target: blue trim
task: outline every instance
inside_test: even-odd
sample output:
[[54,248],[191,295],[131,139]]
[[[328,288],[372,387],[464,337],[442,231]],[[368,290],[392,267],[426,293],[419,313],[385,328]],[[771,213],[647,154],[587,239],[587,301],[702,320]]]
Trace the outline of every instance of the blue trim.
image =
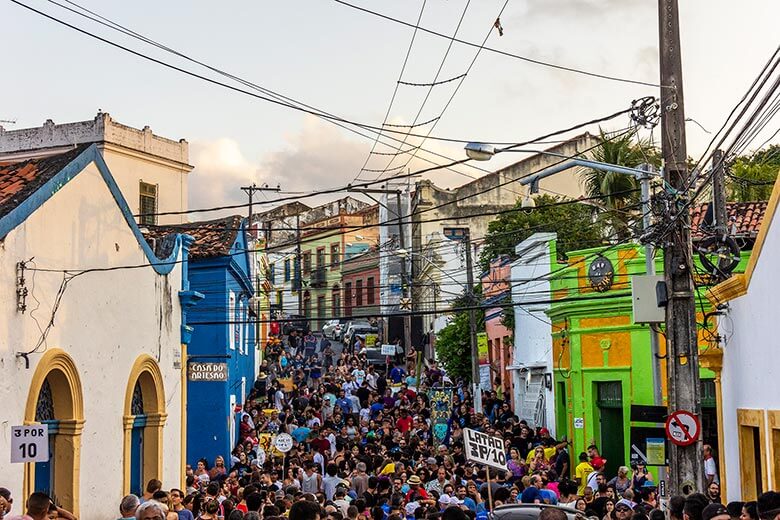
[[503,316],[504,313],[503,310],[498,310],[494,312],[485,316],[485,321],[488,322],[496,318]]
[[484,300],[482,303],[482,306],[490,306],[501,302],[505,298],[511,294],[511,292],[508,288],[500,293]]
[[91,163],[94,162],[130,228],[151,265],[158,274],[166,275],[170,273],[176,264],[179,251],[182,246],[182,236],[178,235],[171,255],[165,259],[158,259],[143,236],[123,195],[95,144],[92,144],[31,195],[5,216],[0,219],[0,239],[4,238],[9,233],[24,222],[27,218],[81,172]]
[[147,422],[147,415],[145,414],[141,414],[143,415],[138,415],[134,416],[132,427],[133,428],[142,428],[146,426]]

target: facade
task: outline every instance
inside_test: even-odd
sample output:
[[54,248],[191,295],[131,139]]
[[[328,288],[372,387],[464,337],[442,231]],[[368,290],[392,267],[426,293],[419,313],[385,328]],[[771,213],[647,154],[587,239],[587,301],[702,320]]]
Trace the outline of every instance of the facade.
[[492,389],[501,391],[502,395],[509,396],[513,395],[512,384],[509,367],[512,363],[512,337],[513,331],[503,325],[504,308],[500,305],[509,302],[511,295],[511,259],[507,256],[503,256],[490,262],[489,270],[481,276],[483,303],[485,307],[485,328],[488,344],[488,356],[490,367],[490,380],[492,384]]
[[724,500],[755,500],[760,493],[779,488],[780,480],[780,366],[777,361],[776,336],[773,325],[780,317],[776,300],[779,289],[774,261],[780,257],[780,229],[775,221],[779,218],[777,208],[780,195],[780,185],[776,182],[761,226],[744,273],[735,275],[713,288],[709,295],[709,300],[725,314],[719,318],[724,343],[710,352],[706,359],[715,374],[719,415],[721,429],[716,449],[720,454],[720,470],[721,492]]
[[[445,238],[444,228],[457,227],[469,227],[475,262],[478,258],[479,246],[496,214],[514,208],[518,200],[528,195],[528,188],[519,186],[516,181],[536,173],[560,161],[559,157],[541,154],[535,154],[502,169],[483,176],[455,189],[447,190],[438,187],[428,180],[418,181],[412,202],[412,248],[423,253],[419,257],[413,258],[415,308],[430,310],[434,302],[440,308],[449,307],[454,299],[461,294],[466,283],[466,274],[460,255],[464,252]],[[584,194],[577,171],[573,169],[539,180],[540,192],[577,198]],[[548,152],[567,156],[579,154],[587,158],[590,150],[598,144],[597,138],[585,133],[545,150]],[[432,314],[423,317],[422,330],[437,332],[447,324],[446,319]],[[452,291],[443,287],[450,284],[458,289]],[[474,271],[474,278],[478,279],[479,271]]]
[[[247,248],[247,235],[244,231],[244,219],[238,215],[219,219],[176,226],[150,228],[146,238],[159,247],[164,245],[165,237],[172,233],[186,234],[194,238],[190,251],[189,277],[191,289],[204,295],[205,299],[190,312],[190,323],[194,328],[189,346],[187,391],[189,404],[187,409],[188,461],[194,467],[198,459],[204,457],[211,461],[219,454],[227,460],[238,438],[238,420],[236,406],[244,403],[256,377],[255,310],[251,304],[254,294],[250,273],[250,252]],[[221,377],[215,377],[214,373],[227,373]]]
[[378,241],[378,206],[373,206],[350,197],[346,197],[302,212],[303,208],[292,208],[283,215],[260,216],[272,230],[267,244],[258,255],[264,279],[260,284],[269,295],[270,308],[279,310],[282,315],[301,314],[307,316],[311,329],[319,330],[326,320],[343,315],[342,263],[353,255],[364,252]]
[[380,289],[379,253],[377,247],[373,247],[364,252],[356,254],[344,260],[341,267],[342,277],[341,285],[343,289],[342,310],[343,316],[354,316],[377,317],[380,313],[380,301],[379,297]]
[[[94,119],[80,122],[60,124],[47,120],[41,127],[15,130],[5,130],[0,126],[0,162],[44,157],[65,152],[80,144],[95,143],[138,223],[145,225],[177,223],[185,222],[188,196],[187,185],[187,176],[193,167],[189,165],[188,144],[184,139],[176,141],[155,135],[148,126],[140,130],[115,122],[108,113],[99,112]],[[163,212],[180,212],[172,215],[156,215]]]
[[[60,504],[82,518],[115,518],[117,502],[93,499],[109,491],[115,495],[138,490],[149,478],[159,478],[166,487],[183,485],[186,444],[186,346],[192,329],[187,324],[187,308],[203,296],[189,289],[187,278],[189,236],[172,235],[166,257],[160,260],[146,243],[121,190],[97,145],[81,145],[62,153],[0,166],[0,276],[3,287],[20,289],[0,295],[0,333],[5,339],[0,347],[0,392],[5,400],[0,412],[2,436],[9,440],[11,425],[47,424],[50,460],[35,463],[11,464],[10,442],[0,444],[6,484],[17,498],[38,490],[49,492]],[[56,317],[53,327],[44,325]]]
[[556,257],[555,247],[556,233],[536,233],[516,246],[515,251],[516,258],[511,265],[511,290],[514,313],[514,334],[511,364],[508,368],[511,373],[513,390],[512,395],[513,409],[531,425],[549,428],[551,435],[560,437],[557,432],[554,388],[552,384],[553,365],[552,344],[552,328],[546,313],[549,308],[549,302],[551,264],[548,259]]

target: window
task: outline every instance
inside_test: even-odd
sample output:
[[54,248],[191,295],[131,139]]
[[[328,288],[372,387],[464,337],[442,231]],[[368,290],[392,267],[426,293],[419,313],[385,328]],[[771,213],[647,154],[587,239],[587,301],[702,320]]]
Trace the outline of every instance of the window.
[[229,342],[229,348],[234,351],[236,347],[236,340],[237,324],[235,323],[236,307],[236,296],[234,292],[230,290],[229,295],[229,301],[227,321],[229,325],[228,324]]
[[307,319],[311,318],[312,305],[311,298],[309,291],[305,291],[303,297],[303,309],[304,315]]
[[325,249],[326,248],[322,247],[317,249],[316,266],[317,270],[323,269],[326,265],[325,253]]
[[367,277],[367,289],[366,300],[368,305],[372,305],[375,304],[375,281],[374,277]]
[[281,307],[283,302],[283,292],[281,291],[276,291],[276,304]]
[[289,258],[288,258],[284,260],[284,281],[288,283],[291,279],[291,271],[290,266],[291,262]]
[[275,284],[276,283],[275,278],[275,265],[276,264],[272,263],[269,266],[269,280],[271,284]]
[[344,316],[351,316],[352,304],[352,283],[347,281],[344,285]]
[[157,217],[158,203],[157,205],[158,186],[140,181],[139,186],[140,197],[139,198],[139,211],[141,215],[138,222],[142,225],[157,225]]
[[363,304],[363,280],[361,279],[356,281],[355,289],[356,291],[356,307],[361,307]]
[[330,248],[330,252],[331,256],[330,264],[332,268],[336,268],[340,262],[340,246],[337,242],[337,244],[332,244]]
[[303,253],[303,273],[304,275],[308,275],[311,271],[311,260],[312,260],[310,251],[307,251]]
[[341,310],[341,300],[340,289],[336,285],[332,291],[332,313],[334,317],[340,316]]
[[320,329],[324,321],[323,319],[326,315],[326,296],[317,296],[317,316],[319,319],[317,323],[313,328]]
[[738,409],[737,413],[741,479],[742,483],[742,500],[747,501],[755,500],[759,495],[768,489],[767,484],[767,471],[764,454],[765,438],[764,410],[754,410]]

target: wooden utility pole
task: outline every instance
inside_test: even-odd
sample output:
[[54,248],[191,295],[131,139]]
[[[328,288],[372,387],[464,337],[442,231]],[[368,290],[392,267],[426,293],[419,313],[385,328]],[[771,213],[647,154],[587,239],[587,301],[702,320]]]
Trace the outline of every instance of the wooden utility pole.
[[[668,301],[666,309],[666,336],[668,379],[668,398],[669,412],[684,410],[701,417],[699,366],[694,286],[692,272],[692,248],[689,224],[690,216],[687,196],[690,186],[687,164],[684,103],[679,29],[678,0],[659,0],[659,42],[660,64],[661,135],[664,177],[670,188],[678,193],[670,202],[668,218],[675,220],[664,246],[664,269]],[[670,443],[670,488],[672,495],[703,491],[703,461],[702,444],[700,440],[692,445],[683,447]]]
[[728,234],[728,219],[726,201],[725,168],[723,151],[719,149],[715,149],[712,154],[713,183],[712,204],[714,226],[718,237],[722,237]]
[[[401,258],[402,299],[409,307],[403,316],[404,324],[404,348],[407,353],[412,346],[411,329],[411,314],[412,310],[411,293],[409,289],[411,283],[408,272],[407,266],[412,254],[410,245],[407,255]],[[401,248],[406,249],[405,228],[406,223],[404,222],[405,212],[402,212],[402,206],[401,191],[397,189],[396,194],[397,212],[399,219],[399,237]]]

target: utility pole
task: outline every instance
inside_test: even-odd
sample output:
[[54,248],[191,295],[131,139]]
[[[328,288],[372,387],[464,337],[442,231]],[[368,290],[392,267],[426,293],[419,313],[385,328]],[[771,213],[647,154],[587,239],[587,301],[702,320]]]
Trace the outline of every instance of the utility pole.
[[718,238],[728,234],[728,221],[726,201],[725,170],[723,151],[719,149],[715,149],[712,154],[713,186],[712,205],[715,228]]
[[300,218],[300,214],[296,212],[296,256],[294,272],[295,284],[297,287],[297,293],[298,315],[303,316],[303,289],[302,268],[301,237]]
[[[664,177],[669,187],[682,195],[683,199],[673,199],[668,217],[675,220],[664,245],[664,269],[668,301],[666,309],[666,338],[668,375],[669,411],[686,410],[697,417],[701,416],[699,369],[694,287],[692,273],[692,248],[689,227],[690,216],[686,197],[689,183],[688,177],[683,87],[677,0],[659,0],[659,43],[660,65],[661,135]],[[700,440],[693,444],[685,447],[670,443],[671,481],[670,488],[672,495],[703,491],[703,463],[702,444]]]
[[[412,345],[411,332],[411,311],[412,311],[409,287],[410,283],[408,275],[407,264],[408,260],[411,256],[411,247],[407,256],[401,258],[402,299],[409,304],[408,312],[404,313],[403,319],[404,321],[404,343],[405,351],[408,352]],[[401,191],[396,189],[397,214],[399,218],[399,240],[402,248],[406,248],[405,231],[404,214],[402,213],[401,198]]]

